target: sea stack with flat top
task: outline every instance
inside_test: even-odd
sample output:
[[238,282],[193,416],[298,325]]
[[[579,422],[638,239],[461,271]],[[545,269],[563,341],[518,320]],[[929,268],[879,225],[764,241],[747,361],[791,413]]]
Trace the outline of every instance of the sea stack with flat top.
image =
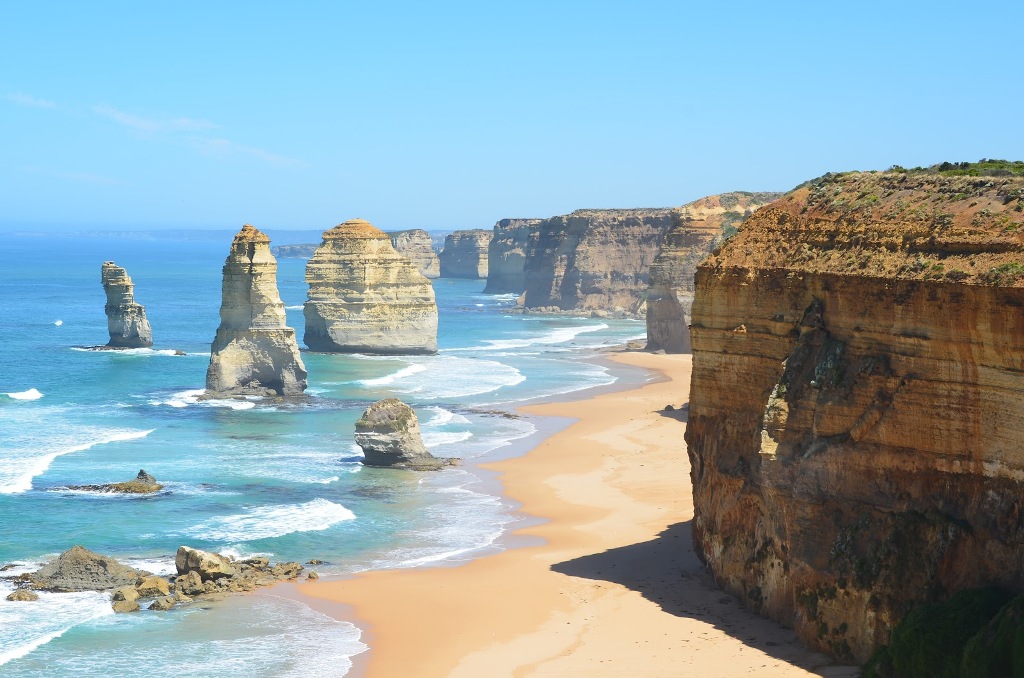
[[306,371],[300,356],[294,329],[286,326],[285,308],[278,291],[276,280],[277,264],[269,249],[270,238],[247,223],[235,237],[223,269],[221,322],[211,348],[211,361],[207,372],[206,395],[212,397],[245,395],[268,396],[300,396],[306,388]]
[[309,298],[304,305],[305,325],[304,342],[311,350],[327,352],[383,354],[432,354],[437,352],[437,309],[433,288],[412,262],[395,250],[388,235],[363,219],[352,219],[324,232],[322,242],[306,266],[306,280],[309,285]]
[[113,348],[143,348],[152,346],[152,330],[145,313],[145,307],[134,300],[134,284],[125,269],[108,260],[101,265],[101,280],[106,296],[105,311],[107,318],[110,339],[107,346]]

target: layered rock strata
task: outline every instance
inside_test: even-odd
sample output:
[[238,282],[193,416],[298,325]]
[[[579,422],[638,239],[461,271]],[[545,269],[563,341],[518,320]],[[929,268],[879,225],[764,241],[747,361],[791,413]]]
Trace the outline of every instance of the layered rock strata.
[[694,292],[694,274],[698,265],[721,240],[736,234],[738,226],[758,208],[782,196],[782,193],[767,193],[732,192],[703,198],[678,208],[674,215],[674,225],[665,235],[657,255],[651,265],[646,300],[647,348],[651,350],[664,350],[675,353],[688,352],[690,345],[688,327]]
[[355,425],[355,442],[364,450],[364,465],[425,470],[434,470],[452,464],[454,460],[447,458],[436,458],[425,447],[422,440],[417,416],[412,408],[398,399],[389,398],[377,402],[368,407]]
[[285,311],[276,283],[277,264],[269,249],[269,238],[247,223],[235,237],[223,269],[221,322],[211,348],[211,361],[207,372],[206,397],[246,395],[267,396],[300,396],[306,388],[306,371],[300,356],[294,329],[286,326]]
[[388,236],[364,220],[355,218],[324,232],[322,243],[306,266],[306,280],[309,285],[309,298],[304,305],[305,325],[304,343],[315,351],[382,354],[429,354],[437,351],[437,308],[432,285],[408,259],[395,251]]
[[396,231],[387,233],[395,250],[400,254],[408,258],[424,277],[433,279],[440,277],[440,267],[439,258],[433,247],[433,243],[429,233],[421,229],[409,229],[411,230]]
[[137,348],[150,347],[153,343],[151,325],[146,317],[145,308],[134,300],[134,284],[124,268],[117,266],[113,261],[103,262],[101,269],[101,280],[106,296],[105,311],[110,339],[107,346],[114,348]]
[[481,229],[455,231],[446,237],[444,247],[439,256],[440,262],[440,276],[446,278],[460,278],[479,279],[488,277],[488,248],[492,234],[491,230]]
[[754,609],[795,628],[805,642],[840,657],[862,660],[887,639],[894,624],[917,604],[942,600],[962,589],[994,585],[1019,593],[1024,587],[1024,367],[1024,177],[950,176],[931,171],[825,175],[755,213],[737,234],[697,268],[692,322],[693,370],[687,433],[695,506],[694,545],[721,585]]
[[488,249],[488,265],[487,282],[483,293],[490,294],[522,294],[525,289],[525,275],[524,270],[527,253],[539,236],[542,219],[502,219],[495,224]]

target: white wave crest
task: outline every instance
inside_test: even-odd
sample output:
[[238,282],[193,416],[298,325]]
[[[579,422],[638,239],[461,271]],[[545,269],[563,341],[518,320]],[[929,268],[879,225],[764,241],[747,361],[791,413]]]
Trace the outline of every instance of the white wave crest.
[[148,404],[156,406],[168,406],[176,408],[183,408],[195,405],[226,408],[236,410],[247,410],[255,407],[255,402],[248,400],[218,399],[200,400],[201,396],[205,393],[205,389],[194,389],[176,393],[165,400],[150,400]]
[[[28,654],[79,625],[101,617],[113,614],[108,593],[87,592],[83,593],[39,593],[39,600],[29,603],[0,603],[0,627],[4,630],[0,636],[0,666]],[[5,596],[7,592],[6,585],[0,592]]]
[[438,427],[450,424],[470,424],[469,420],[464,416],[437,406],[433,406],[422,409],[433,413],[431,419],[420,425],[424,428]]
[[354,382],[364,386],[381,386],[391,384],[398,380],[420,373],[427,369],[424,365],[416,364],[412,364],[393,373],[380,378],[360,380]]
[[287,310],[303,310],[304,306],[305,305],[289,305],[284,307]]
[[441,354],[407,359],[409,366],[390,376],[392,380],[378,385],[356,382],[364,386],[385,386],[390,394],[413,394],[421,400],[458,398],[492,392],[501,388],[521,383],[526,377],[516,368],[497,361]]
[[212,518],[188,530],[189,535],[220,542],[243,542],[282,536],[296,532],[317,531],[324,530],[340,522],[355,519],[355,514],[344,506],[320,498],[301,504],[256,507],[240,514]]
[[483,345],[469,347],[446,349],[445,352],[462,351],[485,351],[504,350],[541,345],[552,345],[565,343],[571,341],[581,334],[607,329],[608,325],[604,323],[598,323],[579,326],[558,328],[537,336],[512,339],[506,339],[484,340]]
[[43,397],[43,394],[35,388],[33,388],[20,392],[11,392],[5,393],[9,398],[17,400],[37,400]]

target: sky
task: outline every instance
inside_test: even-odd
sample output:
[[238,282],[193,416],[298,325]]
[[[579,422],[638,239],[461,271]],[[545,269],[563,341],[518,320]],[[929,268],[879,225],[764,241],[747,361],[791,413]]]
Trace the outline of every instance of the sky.
[[725,191],[786,190],[826,172],[990,158],[1024,159],[1024,78],[1020,38],[1023,2],[720,2],[652,1],[296,2],[155,2],[8,0],[0,3],[0,229],[235,229],[248,222],[261,228],[324,230],[350,218],[365,218],[384,230],[489,228],[502,217],[550,217],[582,208],[666,207]]

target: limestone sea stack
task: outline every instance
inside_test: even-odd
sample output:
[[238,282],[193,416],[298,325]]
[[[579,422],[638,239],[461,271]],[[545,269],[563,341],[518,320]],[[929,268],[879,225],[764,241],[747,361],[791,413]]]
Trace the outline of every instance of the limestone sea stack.
[[693,368],[686,434],[694,496],[693,545],[721,586],[756,611],[795,628],[804,642],[846,660],[865,661],[877,646],[888,642],[893,625],[918,604],[945,601],[959,590],[992,586],[1019,593],[1024,589],[1024,378],[1024,163],[984,162],[978,166],[944,165],[924,170],[826,174],[752,214],[740,230],[697,268],[691,327]]
[[440,267],[438,255],[434,250],[432,240],[428,232],[421,229],[408,229],[410,230],[396,231],[387,233],[395,250],[412,261],[412,262],[424,277],[432,279],[440,277]]
[[395,398],[389,398],[377,402],[368,407],[355,425],[355,442],[364,450],[364,465],[427,470],[435,470],[453,463],[453,459],[433,457],[423,444],[416,414],[410,406]]
[[527,252],[539,236],[541,219],[502,219],[495,224],[488,249],[488,263],[487,282],[483,293],[489,294],[521,294],[525,289],[524,267]]
[[322,242],[306,266],[306,280],[309,285],[309,298],[304,305],[305,325],[304,342],[313,351],[382,354],[431,354],[437,351],[437,308],[432,285],[408,259],[394,249],[388,236],[365,220],[353,219],[324,232]]
[[647,350],[662,349],[672,353],[689,352],[689,324],[694,291],[693,280],[697,265],[724,239],[735,234],[738,226],[758,208],[782,196],[778,193],[733,192],[701,198],[675,210],[673,226],[665,235],[657,255],[650,267],[649,284],[646,297]]
[[150,347],[153,343],[151,326],[146,317],[144,306],[134,300],[134,284],[124,268],[118,266],[112,261],[102,263],[101,280],[106,296],[105,311],[110,339],[106,346],[116,348],[139,348]]
[[206,397],[246,395],[267,396],[300,396],[306,388],[306,371],[300,356],[294,329],[286,326],[285,310],[278,291],[276,280],[277,264],[269,249],[269,238],[251,225],[245,224],[235,237],[223,269],[221,322],[211,348],[211,361],[207,372]]
[[440,276],[446,278],[460,278],[479,279],[488,277],[488,248],[492,235],[492,231],[484,229],[472,229],[455,231],[446,237],[444,247],[440,255]]

